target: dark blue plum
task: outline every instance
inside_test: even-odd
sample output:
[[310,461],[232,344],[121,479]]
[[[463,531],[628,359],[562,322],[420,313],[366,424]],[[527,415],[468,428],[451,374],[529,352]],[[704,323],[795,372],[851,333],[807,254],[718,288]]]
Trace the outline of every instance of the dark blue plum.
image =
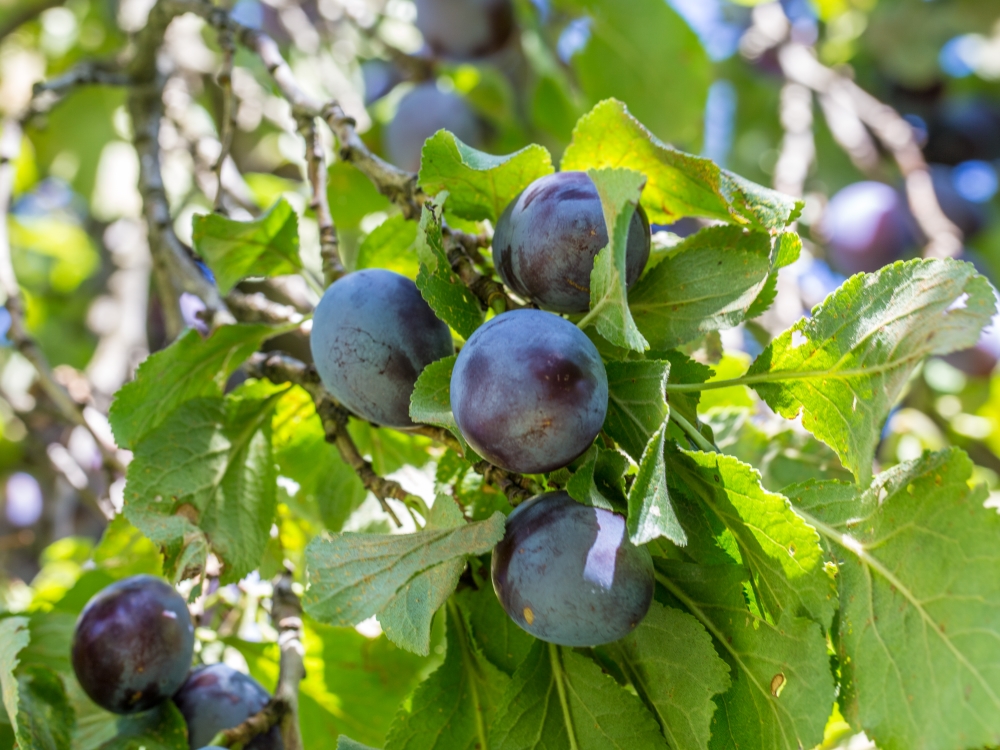
[[[609,241],[598,191],[587,173],[570,171],[552,174],[536,180],[509,204],[498,221],[493,240],[493,262],[506,285],[522,296],[547,309],[566,313],[588,311],[590,302],[590,278],[596,255]],[[629,228],[626,262],[626,281],[629,286],[637,280],[648,260],[651,242],[650,227],[641,207],[633,215]]]
[[984,205],[967,199],[956,187],[954,177],[956,170],[945,165],[931,165],[930,171],[936,196],[942,210],[948,218],[962,231],[965,238],[969,238],[981,231],[987,220],[987,213]]
[[652,560],[645,547],[636,547],[630,542],[623,517],[609,511],[579,504],[564,492],[554,492],[537,496],[521,504],[507,519],[505,536],[492,553],[492,580],[498,598],[507,613],[520,627],[541,640],[566,646],[589,647],[621,639],[633,631],[648,612],[653,595],[654,583]]
[[400,428],[413,427],[409,414],[409,403],[418,375],[429,364],[454,352],[449,326],[437,319],[413,282],[404,276],[382,269],[366,269],[342,277],[328,288],[315,311],[310,342],[315,365],[327,390],[354,414],[377,424]]
[[1000,106],[982,98],[946,99],[928,121],[928,139],[923,150],[928,161],[954,165],[973,159],[989,161],[1000,158]]
[[488,321],[471,336],[457,358],[451,381],[451,407],[460,430],[473,448],[490,462],[507,470],[523,473],[547,472],[565,466],[587,450],[603,425],[608,401],[607,374],[595,345],[574,325],[561,317],[540,310],[524,309],[505,313]]
[[487,56],[502,49],[510,38],[516,24],[512,0],[416,0],[417,15],[416,24],[427,44],[436,55],[453,59],[473,59]]
[[[186,721],[191,748],[200,748],[219,732],[237,726],[262,709],[271,698],[270,694],[254,679],[222,663],[193,670],[173,699]],[[245,750],[284,750],[278,726],[256,737],[245,746]]]
[[872,272],[905,256],[918,243],[915,226],[904,196],[898,191],[883,183],[868,181],[851,184],[839,191],[830,199],[818,228],[828,247],[828,261],[835,270],[848,275],[860,272]]
[[113,713],[126,714],[147,710],[170,698],[182,684],[190,668],[194,644],[194,630],[185,601],[166,582],[152,576],[139,575],[111,584],[94,596],[85,607],[77,622],[71,649],[73,667],[79,683],[94,702]]
[[433,81],[416,85],[400,99],[396,114],[386,128],[384,138],[390,161],[404,169],[415,172],[419,170],[422,150],[425,141],[441,129],[449,130],[460,140],[470,146],[477,148],[482,146],[484,138],[483,125],[471,107],[461,96],[440,90]]

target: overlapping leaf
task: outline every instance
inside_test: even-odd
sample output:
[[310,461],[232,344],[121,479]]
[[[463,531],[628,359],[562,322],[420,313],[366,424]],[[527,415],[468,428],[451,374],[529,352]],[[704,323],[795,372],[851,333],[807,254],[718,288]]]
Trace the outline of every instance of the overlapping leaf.
[[629,293],[629,304],[636,324],[655,350],[676,347],[708,332],[732,327],[740,323],[762,290],[771,270],[771,239],[765,232],[747,232],[739,227],[718,226],[703,229],[683,242],[675,253],[661,262],[640,280]]
[[629,490],[627,527],[630,539],[636,545],[644,544],[663,536],[681,547],[687,543],[687,537],[677,517],[670,498],[667,481],[664,450],[667,437],[667,419],[651,437],[639,464],[639,470]]
[[668,409],[665,399],[665,387],[670,369],[670,362],[662,360],[606,362],[609,394],[608,408],[604,429],[636,462],[640,461],[648,443],[667,415]]
[[631,115],[623,103],[612,98],[598,104],[576,124],[572,141],[562,157],[561,170],[598,168],[607,166],[634,169],[646,175],[649,179],[641,201],[653,224],[669,224],[685,216],[702,216],[767,230],[783,228],[797,217],[802,204],[789,197],[762,187],[720,168],[709,160],[684,153],[663,143]]
[[986,279],[977,275],[973,265],[953,260],[918,260],[896,263],[876,273],[855,275],[805,318],[773,341],[751,366],[745,379],[775,411],[790,419],[801,413],[804,427],[837,451],[844,464],[864,487],[870,481],[872,459],[883,422],[917,364],[928,355],[949,353],[974,345],[995,311],[994,291]]
[[215,213],[194,216],[192,240],[195,248],[211,269],[221,292],[226,295],[240,280],[249,276],[271,276],[295,273],[303,269],[299,253],[298,219],[290,204],[282,198],[277,201],[265,214],[251,221],[236,221]]
[[802,512],[817,515],[815,522],[829,540],[839,568],[842,609],[837,641],[845,689],[843,701],[849,717],[885,750],[967,748],[995,744],[1000,738],[1000,641],[992,624],[1000,620],[1000,517],[994,509],[982,507],[987,495],[985,486],[970,487],[973,464],[961,450],[954,448],[899,465],[877,477],[871,488],[856,502],[852,514],[837,486],[808,498]]
[[419,263],[415,249],[418,225],[398,214],[387,219],[366,236],[359,247],[355,265],[358,270],[366,268],[387,268],[415,280],[419,271]]
[[429,196],[448,190],[448,210],[461,218],[476,221],[487,219],[495,223],[507,205],[531,182],[554,171],[549,152],[542,146],[535,144],[526,147],[510,155],[496,156],[479,151],[465,144],[448,131],[440,130],[423,144],[419,181],[421,186]]
[[189,747],[187,727],[183,716],[172,701],[168,701],[153,709],[131,716],[119,717],[116,723],[116,736],[100,746],[100,750],[184,750]]
[[421,424],[428,424],[443,427],[451,432],[461,444],[464,456],[471,461],[479,460],[471,450],[460,430],[451,409],[450,396],[450,382],[457,355],[438,360],[425,367],[418,378],[411,396],[410,415],[414,422]]

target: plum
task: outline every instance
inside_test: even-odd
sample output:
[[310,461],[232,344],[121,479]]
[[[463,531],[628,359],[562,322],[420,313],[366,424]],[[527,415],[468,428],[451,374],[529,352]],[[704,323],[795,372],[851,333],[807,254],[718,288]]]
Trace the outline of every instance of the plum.
[[829,251],[828,260],[835,270],[848,275],[860,272],[872,272],[901,258],[916,245],[917,237],[913,220],[903,195],[889,185],[872,181],[853,183],[839,191],[830,199],[820,223],[819,232],[825,240]]
[[170,698],[183,682],[190,668],[194,644],[194,628],[184,599],[164,581],[153,576],[138,575],[113,583],[95,595],[87,604],[76,623],[71,652],[73,668],[81,686],[94,702],[113,713],[126,714],[147,710]]
[[[551,174],[534,181],[509,204],[498,221],[493,240],[493,261],[502,279],[514,291],[547,309],[567,313],[588,311],[590,303],[590,278],[596,255],[609,241],[598,190],[585,172],[568,171]],[[640,208],[634,212],[629,228],[626,262],[626,281],[629,286],[637,280],[648,260],[651,242],[650,227],[644,211]]]
[[523,309],[508,312],[491,319],[471,336],[457,358],[451,381],[451,406],[459,428],[472,447],[490,462],[507,470],[524,473],[546,472],[565,466],[586,451],[602,427],[608,404],[607,374],[596,347],[576,326],[559,316],[539,310]]
[[431,50],[439,56],[455,59],[472,59],[486,56],[501,49],[511,37],[515,25],[514,8],[511,0],[416,0],[417,15],[416,24]]
[[482,146],[484,139],[484,130],[481,122],[469,104],[459,95],[440,90],[434,82],[425,82],[414,87],[400,99],[396,113],[392,120],[386,127],[384,137],[390,161],[404,169],[416,172],[420,167],[422,149],[425,141],[441,129],[449,130],[461,141],[475,148]]
[[1000,157],[1000,107],[981,97],[943,100],[938,110],[928,121],[928,139],[923,150],[928,161],[954,165],[973,159],[989,161]]
[[970,200],[956,187],[955,177],[959,170],[943,165],[936,164],[929,167],[936,196],[943,212],[963,233],[966,238],[972,237],[982,230],[987,220],[987,213],[984,205]]
[[645,547],[637,547],[629,541],[624,517],[609,511],[576,503],[566,492],[552,492],[536,496],[518,506],[507,519],[505,536],[492,552],[492,580],[498,598],[507,614],[523,629],[541,640],[566,646],[589,647],[617,640],[629,634],[645,616],[650,606],[654,588],[653,561]]
[[416,380],[425,366],[454,352],[450,329],[435,316],[412,280],[388,270],[366,269],[343,276],[327,289],[315,311],[310,339],[310,346],[317,370],[326,389],[348,409],[363,418],[378,424],[398,428],[413,427],[408,406]]
[[[187,725],[190,746],[197,749],[208,742],[219,732],[237,726],[251,716],[259,712],[272,697],[255,679],[221,663],[193,670],[173,699],[184,718]],[[284,746],[280,736],[280,729],[276,726],[267,732],[256,737],[245,746],[245,750],[282,750]]]

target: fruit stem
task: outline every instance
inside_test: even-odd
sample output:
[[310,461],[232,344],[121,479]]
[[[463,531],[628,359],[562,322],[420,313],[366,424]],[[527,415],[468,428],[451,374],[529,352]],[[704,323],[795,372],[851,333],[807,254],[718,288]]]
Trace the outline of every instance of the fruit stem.
[[693,442],[702,450],[706,452],[718,452],[716,447],[709,442],[691,423],[676,410],[672,409],[670,413],[670,418],[687,433]]
[[569,742],[570,750],[580,750],[575,734],[575,730],[569,708],[564,681],[564,674],[559,652],[559,647],[549,642],[548,646],[553,676],[559,698]]

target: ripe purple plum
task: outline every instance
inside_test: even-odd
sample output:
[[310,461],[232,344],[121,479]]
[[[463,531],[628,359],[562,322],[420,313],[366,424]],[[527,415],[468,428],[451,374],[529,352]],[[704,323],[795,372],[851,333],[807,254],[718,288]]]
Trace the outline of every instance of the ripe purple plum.
[[460,95],[440,90],[434,82],[426,82],[416,86],[400,99],[396,113],[392,120],[386,127],[384,136],[389,159],[400,168],[415,172],[420,168],[422,149],[425,141],[441,129],[448,130],[464,143],[475,148],[482,147],[485,134],[483,124],[469,104]]
[[461,60],[480,58],[491,54],[501,49],[511,37],[515,27],[515,18],[512,0],[416,0],[417,14],[416,24],[428,45],[434,53],[442,57]]
[[153,576],[141,575],[128,578],[107,586],[89,601],[77,621],[71,651],[73,668],[82,688],[94,702],[113,713],[126,714],[147,710],[170,698],[184,681],[191,664],[194,644],[194,628],[184,599],[164,581]]
[[[174,701],[186,721],[191,748],[200,748],[221,731],[235,727],[262,709],[270,699],[270,694],[254,679],[222,663],[194,670],[174,697]],[[245,750],[284,750],[279,728],[275,726],[267,732],[257,736],[245,746]]]
[[576,503],[566,492],[553,492],[536,496],[518,506],[507,519],[505,536],[492,552],[492,579],[496,593],[505,611],[520,627],[541,640],[566,646],[590,647],[617,640],[629,634],[644,618],[651,604],[654,588],[653,562],[645,547],[636,547],[629,540],[623,517],[609,511]]
[[326,389],[353,413],[374,423],[397,428],[413,427],[409,412],[410,399],[418,376],[427,364],[452,354],[454,349],[449,327],[436,317],[412,280],[385,269],[366,269],[343,276],[328,288],[315,311],[310,344],[316,368]]
[[492,463],[507,470],[524,473],[547,472],[567,465],[588,449],[604,423],[608,401],[607,374],[596,347],[576,326],[555,314],[524,308],[499,315],[480,327],[469,339],[457,358],[451,381],[451,407],[460,430],[473,448]]
[[828,260],[835,270],[848,275],[860,272],[872,272],[901,258],[916,245],[917,237],[912,217],[908,210],[905,197],[891,186],[878,182],[866,181],[852,184],[837,192],[829,201],[819,227],[829,251]]
[[[608,242],[608,235],[598,191],[590,178],[585,172],[568,171],[551,174],[534,181],[509,204],[498,221],[493,241],[494,264],[505,284],[522,296],[549,310],[571,313],[588,311],[590,302],[590,279],[595,257]],[[648,260],[651,242],[650,226],[643,209],[634,211],[629,227],[626,262],[626,283],[630,286],[637,280]]]

